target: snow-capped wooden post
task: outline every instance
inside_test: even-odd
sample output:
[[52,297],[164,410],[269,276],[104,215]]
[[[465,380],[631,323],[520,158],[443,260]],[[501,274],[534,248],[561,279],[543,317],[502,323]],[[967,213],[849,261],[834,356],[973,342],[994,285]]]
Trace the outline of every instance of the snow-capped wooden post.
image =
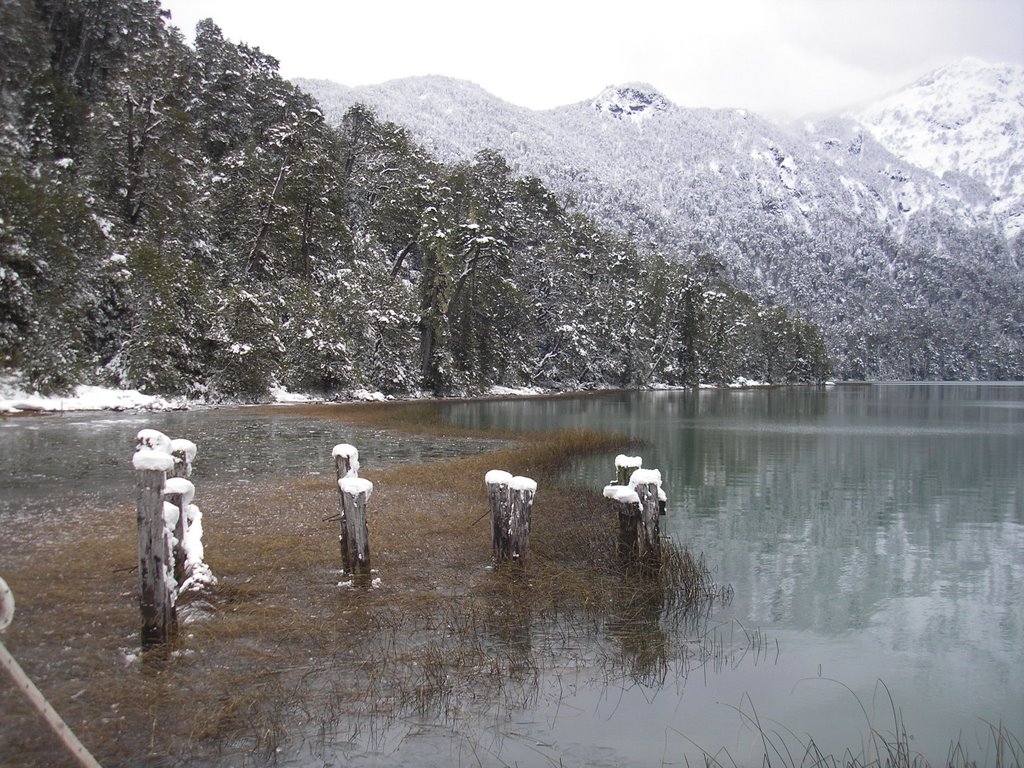
[[661,476],[658,470],[648,470],[638,469],[631,475],[630,484],[635,490],[639,500],[640,512],[637,527],[637,543],[638,555],[642,561],[657,561],[660,557],[661,548],[660,537],[660,502]]
[[[334,459],[339,490],[340,527],[339,544],[344,572],[353,572],[354,563],[359,562],[349,557],[354,545],[350,545],[350,530],[348,524],[348,516],[346,511],[345,492],[342,487],[342,481],[347,478],[358,478],[359,463],[358,458],[358,450],[350,444],[342,443],[334,446],[332,453]],[[355,500],[352,499],[349,506],[355,506]]]
[[170,441],[170,452],[176,462],[173,469],[167,477],[182,478],[188,479],[191,475],[192,471],[192,464],[197,453],[197,447],[193,442],[185,439],[174,439]]
[[485,484],[487,491],[492,533],[492,553],[496,560],[508,559],[501,556],[504,549],[506,537],[501,531],[508,531],[508,515],[511,508],[511,496],[509,484],[513,477],[510,473],[502,470],[491,470],[485,474]]
[[615,458],[616,476],[615,484],[622,486],[628,485],[632,473],[642,467],[642,457],[632,457],[620,454]]
[[368,500],[373,490],[373,484],[368,480],[347,475],[338,481],[341,505],[341,533],[340,537],[343,569],[347,573],[369,576],[371,571],[367,515]]
[[[133,464],[136,474],[140,606],[142,615],[141,639],[144,648],[167,642],[176,630],[175,596],[176,590],[164,519],[164,492],[166,473],[173,469],[175,458],[161,450],[143,449],[134,453]],[[140,435],[140,447],[144,444]]]
[[172,474],[180,469],[178,457],[172,455],[176,465],[171,469],[172,475],[166,479],[163,492],[167,502],[177,509],[177,517],[173,521],[172,529],[174,541],[173,551],[175,580],[179,585],[186,579],[186,563],[188,556],[186,548],[186,538],[188,531],[188,513],[195,495],[195,485],[183,475]]
[[529,544],[530,521],[533,501],[537,488],[536,482],[526,477],[514,477],[509,473],[502,470],[491,470],[485,475],[492,526],[492,549],[494,558],[499,562],[510,560],[523,561],[527,555]]
[[345,477],[358,477],[359,462],[358,459],[358,451],[354,446],[342,443],[335,446],[332,453],[334,458],[336,467],[337,479],[340,480]]
[[660,515],[665,496],[661,488],[661,476],[658,470],[635,469],[631,474],[627,485],[611,484],[605,487],[603,495],[615,503],[619,519],[620,541],[621,552],[626,559],[638,558],[642,562],[656,562],[660,557]]

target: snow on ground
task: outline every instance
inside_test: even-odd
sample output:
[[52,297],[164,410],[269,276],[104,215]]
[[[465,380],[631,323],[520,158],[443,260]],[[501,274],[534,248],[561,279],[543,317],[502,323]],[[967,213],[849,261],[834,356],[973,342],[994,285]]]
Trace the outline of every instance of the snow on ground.
[[368,402],[383,402],[389,399],[386,395],[378,391],[373,392],[363,389],[352,391],[352,399],[354,400]]
[[495,385],[488,390],[488,395],[501,397],[512,396],[532,396],[546,393],[547,391],[537,387],[528,387],[512,388]]
[[183,407],[183,403],[156,396],[146,395],[136,390],[120,390],[91,386],[79,385],[67,396],[45,396],[24,390],[13,377],[0,377],[0,413],[84,411],[110,410],[114,411],[133,410],[173,410]]
[[300,403],[311,402],[315,399],[308,395],[300,393],[294,393],[282,386],[277,386],[270,389],[270,395],[275,402],[282,403]]
[[[204,402],[142,394],[137,390],[123,390],[93,386],[79,385],[69,394],[62,396],[46,396],[27,390],[17,376],[0,374],[0,415],[27,412],[113,411],[139,410],[154,411],[181,410]],[[512,388],[494,385],[486,393],[492,397],[524,397],[551,394],[552,390],[535,387]],[[321,402],[318,398],[305,394],[291,392],[283,387],[276,387],[271,391],[272,401],[279,403]],[[357,390],[351,393],[352,401],[379,402],[395,399],[380,392]],[[727,387],[734,388],[769,386],[765,383],[739,377]],[[683,389],[662,385],[653,385],[652,389]],[[719,385],[702,384],[700,388],[719,389]]]

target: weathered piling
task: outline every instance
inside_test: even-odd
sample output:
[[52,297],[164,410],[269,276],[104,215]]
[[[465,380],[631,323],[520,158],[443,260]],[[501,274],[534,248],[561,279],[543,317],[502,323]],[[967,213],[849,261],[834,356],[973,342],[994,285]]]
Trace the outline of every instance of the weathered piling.
[[485,474],[485,484],[487,491],[492,533],[492,550],[495,560],[504,559],[499,555],[503,551],[505,538],[502,531],[508,529],[507,513],[511,508],[511,495],[509,484],[513,477],[510,473],[502,470],[491,470]]
[[[340,526],[339,543],[343,568],[346,573],[354,573],[361,562],[360,555],[362,551],[360,544],[365,544],[366,573],[369,573],[369,559],[368,530],[366,522],[366,504],[372,489],[372,482],[364,498],[360,499],[360,492],[354,488],[365,489],[364,485],[356,486],[349,485],[351,491],[347,494],[342,481],[349,479],[358,479],[359,462],[357,449],[350,444],[342,443],[334,446],[332,453],[335,463],[339,492],[340,516]],[[353,515],[361,515],[362,521],[351,519]],[[351,497],[346,500],[346,495]]]
[[340,538],[343,568],[346,573],[369,576],[371,571],[367,513],[368,501],[373,489],[373,484],[368,480],[356,477],[346,476],[338,480],[341,508],[341,533]]
[[499,562],[511,560],[524,561],[528,552],[532,506],[537,487],[536,482],[529,478],[519,476],[514,477],[509,473],[502,470],[491,470],[485,475],[491,519],[493,557]]
[[335,461],[337,476],[339,481],[345,477],[358,477],[359,462],[358,459],[358,451],[354,446],[342,443],[335,446],[332,452]]
[[661,476],[658,470],[633,469],[626,484],[619,483],[624,468],[641,466],[639,457],[626,457],[620,456],[616,458],[617,482],[604,487],[603,495],[613,502],[619,518],[619,541],[620,551],[627,560],[637,559],[647,564],[660,560],[660,517],[664,505],[665,495],[661,488]]
[[[209,605],[196,599],[196,594],[205,592],[218,582],[204,560],[202,538],[201,511],[192,503],[196,487],[188,480],[197,451],[195,444],[188,440],[178,439],[172,440],[158,430],[146,429],[138,432],[136,451],[133,461],[137,478],[137,519],[138,527],[140,602],[143,618],[142,636],[144,647],[166,642],[176,629],[179,618],[186,620]],[[178,609],[179,598],[187,591],[191,600],[180,615]]]
[[640,510],[637,528],[637,551],[641,560],[649,561],[659,559],[661,550],[660,535],[660,506],[659,499],[661,484],[661,475],[659,471],[638,469],[631,475],[630,484],[635,490],[638,497]]
[[174,460],[171,455],[160,450],[138,450],[133,457],[133,465],[136,472],[137,498],[137,525],[139,568],[139,592],[142,617],[141,639],[144,648],[167,642],[176,630],[177,621],[175,608],[176,588],[172,554],[164,516],[164,493],[166,473],[173,469]]
[[621,454],[615,458],[616,476],[615,484],[622,486],[628,485],[630,477],[634,471],[642,468],[642,457],[632,457]]
[[166,479],[163,492],[166,502],[175,509],[176,514],[165,509],[165,522],[174,523],[167,528],[172,532],[174,575],[177,584],[183,583],[186,577],[186,562],[188,558],[187,544],[188,524],[188,515],[195,493],[195,485],[182,475],[174,474],[184,466],[190,473],[190,464],[183,462],[179,463],[177,456],[172,456],[175,463],[170,476]]
[[175,462],[174,467],[168,476],[175,478],[183,478],[187,479],[191,477],[192,469],[192,464],[197,453],[197,447],[192,441],[184,439],[174,439],[170,441],[170,452]]

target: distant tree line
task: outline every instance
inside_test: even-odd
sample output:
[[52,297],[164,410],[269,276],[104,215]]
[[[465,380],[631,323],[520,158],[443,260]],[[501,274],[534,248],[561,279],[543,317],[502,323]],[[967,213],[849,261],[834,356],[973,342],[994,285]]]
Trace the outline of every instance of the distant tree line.
[[730,285],[712,253],[685,267],[609,234],[566,208],[537,179],[517,177],[499,154],[485,150],[466,163],[444,164],[413,143],[406,132],[356,105],[335,128],[327,124],[313,99],[279,76],[277,60],[254,47],[228,41],[210,19],[199,23],[194,50],[167,24],[157,0],[16,0],[0,4],[0,365],[42,391],[60,391],[78,383],[114,384],[159,393],[258,401],[275,385],[330,396],[363,387],[390,393],[464,393],[499,385],[583,386],[718,383],[744,377],[775,382],[822,380],[830,370],[819,329]]

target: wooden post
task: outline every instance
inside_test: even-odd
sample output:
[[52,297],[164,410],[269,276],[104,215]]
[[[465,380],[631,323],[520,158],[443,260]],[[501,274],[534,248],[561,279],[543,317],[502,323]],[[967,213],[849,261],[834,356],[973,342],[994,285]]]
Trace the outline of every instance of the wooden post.
[[[186,577],[186,564],[187,554],[185,548],[185,539],[188,529],[188,510],[194,498],[195,492],[194,484],[180,476],[167,477],[163,491],[166,501],[178,509],[178,515],[173,530],[175,542],[173,550],[173,565],[174,577],[177,584],[183,583]],[[173,457],[175,462],[174,471],[179,469],[178,457]]]
[[637,531],[640,514],[640,500],[634,488],[627,484],[612,484],[605,487],[603,493],[604,497],[612,501],[616,510],[619,524],[618,552],[624,561],[629,561],[634,555],[637,549]]
[[514,477],[502,470],[491,470],[485,475],[492,526],[492,550],[494,558],[499,562],[510,560],[524,560],[528,552],[531,512],[537,485],[532,479],[524,477]]
[[170,454],[155,450],[140,450],[134,454],[133,463],[136,473],[140,608],[142,613],[142,646],[146,648],[167,642],[176,630],[175,589],[173,570],[164,520],[164,489],[166,473],[174,468],[174,459]]
[[341,490],[340,483],[343,479],[350,477],[358,477],[358,450],[350,444],[342,443],[334,446],[332,453],[335,463],[337,479],[339,483],[339,491],[340,527],[339,544],[344,572],[351,572],[352,563],[349,557],[349,537],[344,499],[344,494]]
[[511,509],[509,517],[509,546],[512,559],[524,561],[528,553],[530,529],[532,506],[538,483],[529,478],[518,476],[512,478],[509,484],[509,489],[511,493]]
[[347,573],[369,576],[371,568],[368,535],[367,512],[368,500],[373,490],[373,484],[368,480],[356,477],[344,477],[338,481],[341,506],[341,545],[343,569]]
[[192,471],[192,464],[197,452],[197,447],[193,442],[185,439],[174,439],[170,441],[170,452],[176,462],[173,469],[167,476],[171,478],[190,478]]
[[638,555],[642,561],[655,562],[660,559],[661,546],[660,539],[660,511],[659,494],[661,483],[661,476],[659,470],[638,470],[633,473],[630,481],[639,499],[640,513],[637,528],[637,537]]
[[[661,476],[658,470],[635,469],[630,476],[627,485],[613,484],[605,487],[603,495],[614,502],[619,518],[619,542],[620,552],[627,561],[635,557],[642,561],[657,561],[660,557],[660,517],[664,495],[661,489]],[[629,464],[619,462],[620,457],[615,461],[618,469]]]
[[514,476],[504,470],[491,470],[485,474],[485,483],[487,490],[492,532],[492,553],[494,558],[499,561],[508,559],[506,542],[508,537],[502,532],[509,530],[509,516],[511,508],[511,495],[509,484]]
[[615,458],[616,474],[616,480],[615,484],[622,486],[628,485],[632,473],[642,467],[642,457],[631,457],[621,454]]
[[339,444],[334,447],[332,454],[334,458],[336,467],[337,479],[340,480],[346,477],[358,477],[359,462],[358,459],[358,451],[354,446],[347,444]]

